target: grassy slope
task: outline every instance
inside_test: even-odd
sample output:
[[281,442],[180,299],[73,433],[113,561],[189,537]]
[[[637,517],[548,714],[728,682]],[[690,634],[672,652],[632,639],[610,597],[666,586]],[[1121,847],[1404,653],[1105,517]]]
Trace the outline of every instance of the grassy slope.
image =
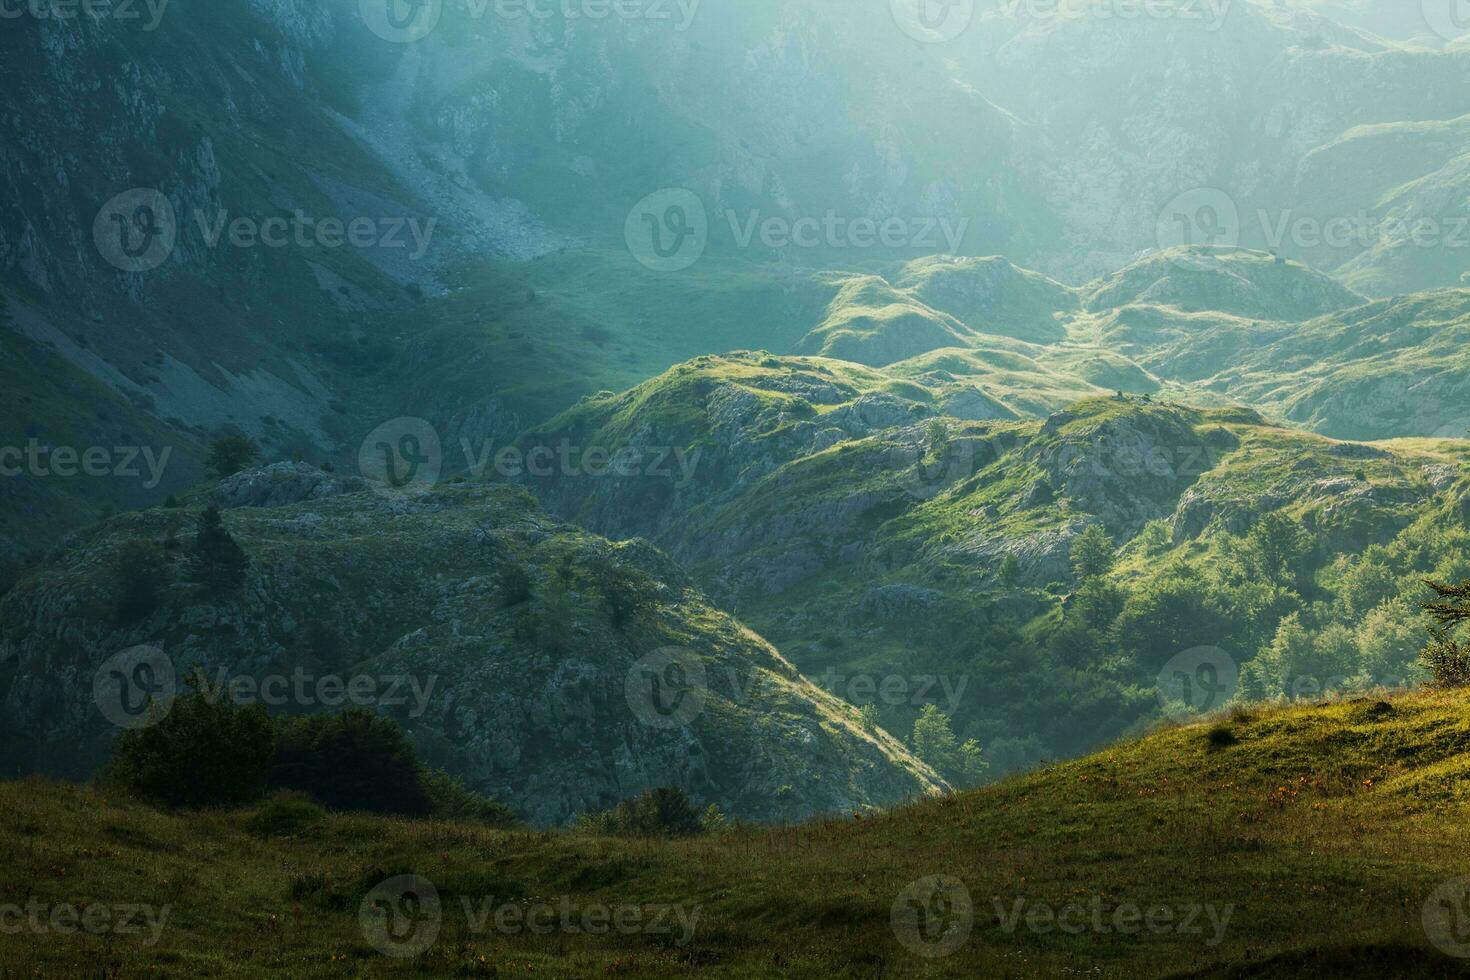
[[[1427,897],[1461,872],[1470,830],[1462,819],[1470,735],[1464,694],[1420,693],[1382,703],[1367,699],[1297,708],[1262,708],[1224,720],[1238,743],[1215,749],[1206,722],[1182,726],[984,790],[910,807],[874,819],[840,820],[676,843],[633,842],[338,815],[286,837],[262,839],[246,832],[247,814],[162,815],[112,793],[32,781],[0,785],[8,832],[0,840],[0,901],[169,904],[172,914],[155,949],[132,937],[0,935],[0,960],[22,975],[254,976],[289,971],[294,976],[906,976],[1107,977],[1466,976],[1470,970],[1432,951],[1420,920]],[[687,946],[648,936],[469,934],[461,904],[504,901],[701,907],[695,937]],[[1233,908],[1221,942],[1204,916],[1204,935],[1006,932],[996,919],[1018,901],[1090,908],[1094,898],[1108,906]],[[437,943],[418,960],[379,958],[358,930],[360,897],[382,879],[399,873],[419,873],[435,883],[447,912]],[[931,961],[907,952],[890,926],[890,910],[907,884],[935,873],[959,877],[975,903],[974,932],[956,954]]]

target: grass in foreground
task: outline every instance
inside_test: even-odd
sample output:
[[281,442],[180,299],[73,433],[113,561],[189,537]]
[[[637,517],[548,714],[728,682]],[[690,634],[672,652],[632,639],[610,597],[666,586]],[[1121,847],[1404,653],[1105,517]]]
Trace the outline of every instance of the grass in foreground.
[[[626,840],[342,815],[223,813],[171,816],[105,791],[32,781],[0,785],[0,976],[569,977],[573,976],[1106,977],[1470,976],[1470,936],[1460,930],[1466,890],[1450,883],[1466,872],[1470,702],[1464,694],[1422,693],[1292,708],[1263,708],[1173,729],[985,790],[912,806],[877,818],[836,820],[672,842]],[[132,906],[136,934],[67,928],[68,912],[114,922]],[[377,886],[405,874],[431,881],[440,904],[437,917],[422,885],[417,896]],[[386,956],[373,945],[401,953],[432,937],[418,956]]]

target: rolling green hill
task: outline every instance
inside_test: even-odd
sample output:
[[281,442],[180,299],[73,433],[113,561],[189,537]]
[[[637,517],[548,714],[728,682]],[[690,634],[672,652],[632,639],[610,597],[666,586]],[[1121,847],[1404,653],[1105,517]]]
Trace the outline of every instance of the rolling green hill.
[[[0,958],[21,975],[293,976],[396,976],[1051,977],[1076,973],[1111,978],[1461,977],[1469,975],[1457,904],[1464,901],[1464,773],[1470,753],[1464,696],[1420,694],[1238,712],[1215,721],[1182,725],[986,789],[870,816],[664,842],[499,830],[464,824],[333,815],[271,832],[252,812],[167,815],[110,791],[32,781],[0,784],[10,834],[0,850],[1,906],[38,909],[44,942],[23,927],[0,930]],[[134,931],[119,935],[45,929],[51,909],[81,906],[126,916]],[[416,876],[417,904],[403,901],[402,875]],[[385,934],[379,907],[396,916]]]

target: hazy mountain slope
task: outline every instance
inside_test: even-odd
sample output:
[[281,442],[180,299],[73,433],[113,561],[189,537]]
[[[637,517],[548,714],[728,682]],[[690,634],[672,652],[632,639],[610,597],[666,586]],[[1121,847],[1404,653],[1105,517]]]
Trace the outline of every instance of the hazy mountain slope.
[[1174,306],[1186,312],[1216,312],[1229,315],[1293,322],[1363,304],[1366,298],[1349,290],[1333,278],[1297,263],[1280,260],[1266,253],[1248,250],[1192,247],[1157,251],[1083,288],[1083,300],[1090,311],[1108,310],[1140,303]]
[[[1005,6],[978,19],[970,42],[955,52],[967,67],[965,77],[1024,123],[1023,167],[1057,223],[1056,244],[1034,253],[1011,253],[1023,265],[1073,280],[1102,274],[1131,260],[1143,249],[1182,241],[1269,247],[1303,258],[1310,243],[1270,235],[1283,215],[1313,193],[1297,179],[1301,163],[1316,149],[1358,126],[1454,119],[1470,110],[1470,51],[1407,48],[1323,29],[1319,22],[1280,15],[1264,4],[1233,3],[1217,18],[1197,4],[1163,8],[1194,13],[1124,19],[1058,15],[1049,7],[1032,18]],[[1383,289],[1413,288],[1415,270],[1393,265],[1373,283]],[[1375,206],[1376,198],[1335,199],[1330,217],[1351,216]],[[1366,250],[1356,244],[1336,257],[1345,264]],[[1395,5],[1394,16],[1418,21],[1419,12]],[[1187,225],[1181,232],[1174,212],[1182,213]]]
[[[68,359],[96,361],[88,350],[55,333],[35,339],[16,333],[0,307],[0,388],[6,392],[6,410],[0,420],[0,445],[7,446],[0,469],[0,558],[13,557],[19,543],[55,542],[58,528],[83,526],[111,509],[145,507],[198,481],[204,474],[196,461],[200,450],[189,434],[173,430],[150,414],[144,392],[110,386]],[[89,459],[84,450],[58,458],[51,449],[55,447],[96,447],[99,454]]]
[[826,319],[802,340],[795,352],[843,360],[873,366],[881,366],[941,348],[965,346],[973,335],[963,323],[949,315],[930,308],[895,289],[879,277],[863,277],[845,282],[829,307]]
[[1058,315],[1077,308],[1074,290],[1037,273],[1019,269],[1003,258],[968,258],[936,256],[908,263],[893,282],[929,306],[953,316],[979,332],[1044,343],[1064,339],[1065,331],[1057,324]]
[[1178,349],[1159,359],[1160,369],[1167,371],[1173,358],[1196,356],[1200,350],[1226,345],[1236,352],[1229,365],[1205,383],[1328,435],[1357,438],[1387,438],[1407,433],[1457,438],[1470,431],[1470,371],[1466,356],[1470,325],[1470,290],[1453,290],[1384,300],[1286,329],[1241,335],[1241,325],[1220,327],[1196,341],[1181,342]]
[[[413,291],[432,290],[436,265],[454,238],[455,216],[436,216],[327,118],[335,94],[312,73],[329,33],[311,3],[235,4],[177,0],[153,24],[141,4],[128,9],[144,16],[8,18],[0,47],[0,292],[9,296],[13,325],[0,331],[0,352],[14,362],[34,343],[50,346],[70,367],[21,376],[0,418],[3,445],[25,445],[27,438],[77,451],[119,445],[117,429],[100,417],[122,398],[144,419],[128,424],[132,449],[174,450],[167,483],[142,496],[124,481],[81,478],[90,506],[159,501],[183,479],[197,478],[204,437],[227,425],[248,431],[278,455],[329,453],[346,428],[355,367],[370,358],[374,343],[354,320],[367,310],[409,310]],[[78,516],[58,482],[29,471],[19,479],[51,520],[71,524]],[[363,247],[344,246],[349,221],[371,222]],[[0,543],[0,551],[37,543],[22,531]],[[421,242],[408,232],[408,219],[420,221]],[[325,219],[342,221],[334,236]],[[49,404],[44,415],[25,405]]]
[[[839,0],[754,0],[748,4],[700,4],[689,20],[670,6],[668,20],[567,18],[554,6],[546,18],[474,16],[472,8],[445,7],[441,27],[400,57],[414,68],[408,83],[421,140],[454,148],[464,159],[468,180],[527,200],[534,212],[604,243],[622,240],[628,211],[644,197],[669,188],[688,189],[700,199],[715,247],[771,254],[759,236],[745,244],[743,230],[764,218],[908,219],[944,219],[975,232],[963,247],[1000,251],[1030,223],[1024,191],[1002,193],[992,177],[1003,173],[1014,123],[980,93],[951,79],[936,54],[906,42],[886,9],[876,3],[857,12]],[[856,249],[825,238],[814,247],[789,249],[807,264]],[[896,251],[913,258],[936,249],[904,247]]]
[[[1046,978],[1074,974],[1113,978],[1467,977],[1452,907],[1463,895],[1461,854],[1469,846],[1459,787],[1470,746],[1463,696],[1451,693],[1264,709],[1172,729],[994,787],[882,815],[668,842],[515,833],[467,825],[331,815],[293,833],[264,838],[249,830],[259,811],[175,817],[99,790],[32,782],[0,785],[0,799],[28,845],[0,852],[0,871],[44,905],[84,893],[97,902],[145,902],[174,909],[155,946],[118,938],[104,954],[119,968],[182,977],[227,970],[339,977],[345,955],[358,975],[589,975],[632,970],[659,976],[696,972],[721,978],[862,976]],[[386,949],[410,954],[421,937],[432,941],[412,960],[372,949],[361,926],[366,896],[401,872],[431,883],[442,915],[420,912]],[[100,958],[95,939],[79,932],[42,943],[0,932],[0,953],[20,970],[60,973]],[[544,923],[570,907],[572,930],[475,929],[474,912],[532,908]],[[599,934],[580,926],[583,910],[623,910],[628,922],[661,925]]]
[[[1363,30],[1383,38],[1409,42],[1422,46],[1439,49],[1453,40],[1435,29],[1446,26],[1451,9],[1448,5],[1440,7],[1425,4],[1422,11],[1407,9],[1395,0],[1291,0],[1292,4],[1331,21]],[[1430,16],[1436,20],[1431,25]]]
[[[180,682],[198,665],[210,680],[283,676],[327,677],[372,678],[380,710],[400,719],[425,756],[538,823],[559,823],[657,786],[675,785],[740,817],[775,821],[889,804],[937,789],[942,783],[888,735],[865,729],[853,708],[812,686],[768,644],[707,602],[669,560],[643,543],[614,544],[545,517],[520,490],[464,488],[403,496],[303,466],[284,465],[242,473],[209,492],[228,507],[226,523],[252,561],[240,591],[201,596],[188,584],[184,562],[197,510],[153,510],[114,519],[79,536],[58,558],[8,594],[0,608],[5,756],[26,770],[85,777],[104,759],[117,731],[93,702],[93,676],[113,654],[144,643],[168,655]],[[129,627],[117,625],[119,549],[132,540],[163,549],[175,534],[184,542],[166,551],[167,583],[158,609]],[[675,649],[688,670],[703,669],[708,683],[682,691],[673,725],[637,696],[640,659]],[[284,711],[322,710],[326,697],[308,702],[288,701]],[[643,596],[618,614],[614,596]]]

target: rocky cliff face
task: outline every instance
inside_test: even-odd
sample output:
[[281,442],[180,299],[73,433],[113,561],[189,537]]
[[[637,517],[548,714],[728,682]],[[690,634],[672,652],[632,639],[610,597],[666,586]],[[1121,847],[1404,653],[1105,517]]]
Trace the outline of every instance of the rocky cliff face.
[[[150,678],[172,672],[177,688],[196,669],[237,698],[263,700],[275,711],[306,712],[359,703],[399,719],[425,756],[541,824],[561,823],[649,788],[672,784],[743,819],[778,821],[879,806],[937,791],[943,782],[884,732],[865,729],[853,708],[810,684],[766,642],[709,604],[669,560],[644,543],[613,544],[547,518],[521,492],[505,488],[448,488],[408,497],[301,466],[282,465],[240,475],[207,492],[251,561],[241,586],[205,596],[189,583],[186,555],[196,510],[155,510],[116,519],[79,537],[51,564],[9,594],[0,608],[0,703],[10,756],[30,770],[84,777],[103,760],[117,732],[118,705],[138,690],[106,688],[117,654],[145,644],[167,660]],[[157,609],[125,627],[115,617],[119,552],[129,542],[143,542],[163,556],[164,580]]]

